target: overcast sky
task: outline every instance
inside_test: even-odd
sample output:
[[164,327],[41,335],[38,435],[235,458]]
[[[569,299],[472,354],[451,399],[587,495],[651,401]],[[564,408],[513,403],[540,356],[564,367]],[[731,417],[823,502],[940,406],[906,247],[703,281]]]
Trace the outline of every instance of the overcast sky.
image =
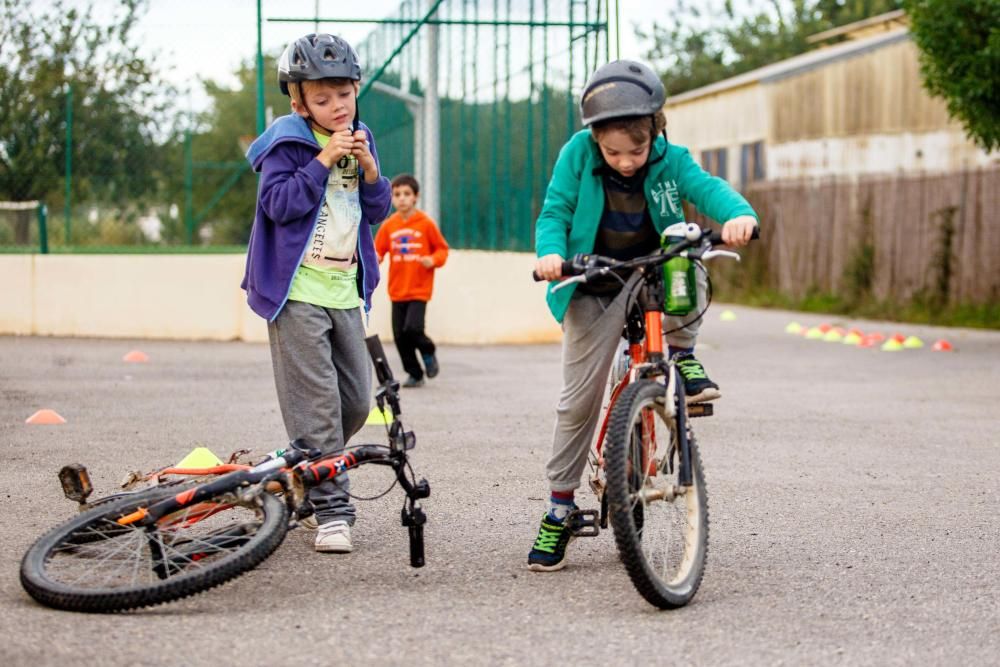
[[[149,11],[139,24],[137,32],[142,38],[144,55],[158,53],[157,64],[182,91],[198,76],[226,84],[235,83],[232,75],[241,61],[254,57],[256,46],[256,0],[150,0]],[[320,16],[331,17],[375,18],[390,15],[400,6],[400,0],[366,0],[362,3],[346,3],[333,0],[263,0],[263,17],[313,17],[318,3]],[[644,19],[642,8],[651,6],[651,0],[620,0],[622,58],[642,58],[642,49],[633,36],[632,23]],[[298,36],[312,30],[314,24],[264,23],[262,39],[265,51],[276,50]],[[336,24],[323,23],[321,29],[338,33],[354,43],[361,41],[374,26],[367,24]],[[192,105],[198,109],[205,101],[198,85],[193,84]],[[114,5],[113,0],[93,0],[98,17],[102,6]],[[71,4],[86,4],[85,0],[73,0]]]

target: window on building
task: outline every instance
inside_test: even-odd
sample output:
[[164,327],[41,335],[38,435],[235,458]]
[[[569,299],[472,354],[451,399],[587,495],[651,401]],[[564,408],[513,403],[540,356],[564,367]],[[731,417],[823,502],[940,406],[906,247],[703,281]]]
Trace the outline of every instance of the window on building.
[[725,148],[717,148],[719,149],[706,150],[701,152],[701,160],[702,166],[705,170],[713,175],[723,179],[727,179],[727,152]]
[[745,144],[741,146],[741,184],[746,185],[757,181],[761,181],[766,178],[766,174],[764,158],[764,143],[761,141]]

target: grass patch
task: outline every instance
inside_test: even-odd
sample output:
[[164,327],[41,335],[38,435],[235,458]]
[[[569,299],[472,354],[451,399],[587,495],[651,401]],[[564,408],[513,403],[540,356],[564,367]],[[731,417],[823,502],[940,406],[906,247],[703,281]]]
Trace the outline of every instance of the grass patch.
[[826,293],[811,292],[799,300],[773,291],[755,290],[732,294],[727,294],[722,297],[728,301],[756,307],[788,309],[812,313],[821,313],[855,318],[885,320],[903,323],[926,324],[941,326],[995,329],[1000,329],[1000,303],[984,304],[950,304],[941,306],[934,303],[935,298],[918,298],[903,304],[876,301],[870,298],[859,299]]

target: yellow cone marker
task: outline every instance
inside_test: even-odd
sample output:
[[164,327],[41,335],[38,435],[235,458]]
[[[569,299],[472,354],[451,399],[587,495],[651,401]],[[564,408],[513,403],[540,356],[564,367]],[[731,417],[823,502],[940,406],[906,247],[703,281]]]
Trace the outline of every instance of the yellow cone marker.
[[851,333],[849,332],[844,338],[842,342],[843,344],[857,346],[863,339],[863,337],[855,333]]
[[733,311],[729,310],[724,310],[720,315],[720,320],[725,321],[733,321],[737,319],[736,315]]
[[893,338],[889,338],[882,346],[880,350],[892,352],[901,351],[904,349],[903,344]]
[[902,344],[904,348],[911,349],[918,349],[924,347],[923,341],[919,338],[915,336],[908,336]]
[[785,328],[785,333],[792,334],[800,334],[803,329],[802,325],[796,322],[790,322]]
[[206,447],[196,447],[174,467],[188,469],[207,468],[219,465],[222,465],[222,461]]
[[811,340],[822,339],[825,333],[818,327],[814,327],[810,328],[806,334],[806,338]]
[[390,411],[381,412],[376,405],[371,411],[366,421],[366,425],[375,424],[382,425],[391,423],[391,418]]
[[822,340],[825,342],[842,342],[844,337],[840,331],[836,329],[831,329],[823,336]]

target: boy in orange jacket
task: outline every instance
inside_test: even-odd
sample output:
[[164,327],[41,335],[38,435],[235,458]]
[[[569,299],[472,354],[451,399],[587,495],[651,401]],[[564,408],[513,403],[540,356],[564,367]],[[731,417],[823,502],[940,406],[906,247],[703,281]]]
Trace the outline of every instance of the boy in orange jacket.
[[[401,174],[391,181],[392,203],[397,211],[380,226],[374,241],[380,264],[385,254],[390,253],[388,294],[392,304],[392,327],[396,346],[408,377],[401,386],[418,387],[423,385],[425,372],[428,378],[434,378],[439,372],[435,343],[425,334],[426,306],[432,295],[434,271],[446,263],[449,247],[434,221],[416,207],[419,194],[419,184],[411,174]],[[423,360],[423,369],[417,357],[418,350]]]

